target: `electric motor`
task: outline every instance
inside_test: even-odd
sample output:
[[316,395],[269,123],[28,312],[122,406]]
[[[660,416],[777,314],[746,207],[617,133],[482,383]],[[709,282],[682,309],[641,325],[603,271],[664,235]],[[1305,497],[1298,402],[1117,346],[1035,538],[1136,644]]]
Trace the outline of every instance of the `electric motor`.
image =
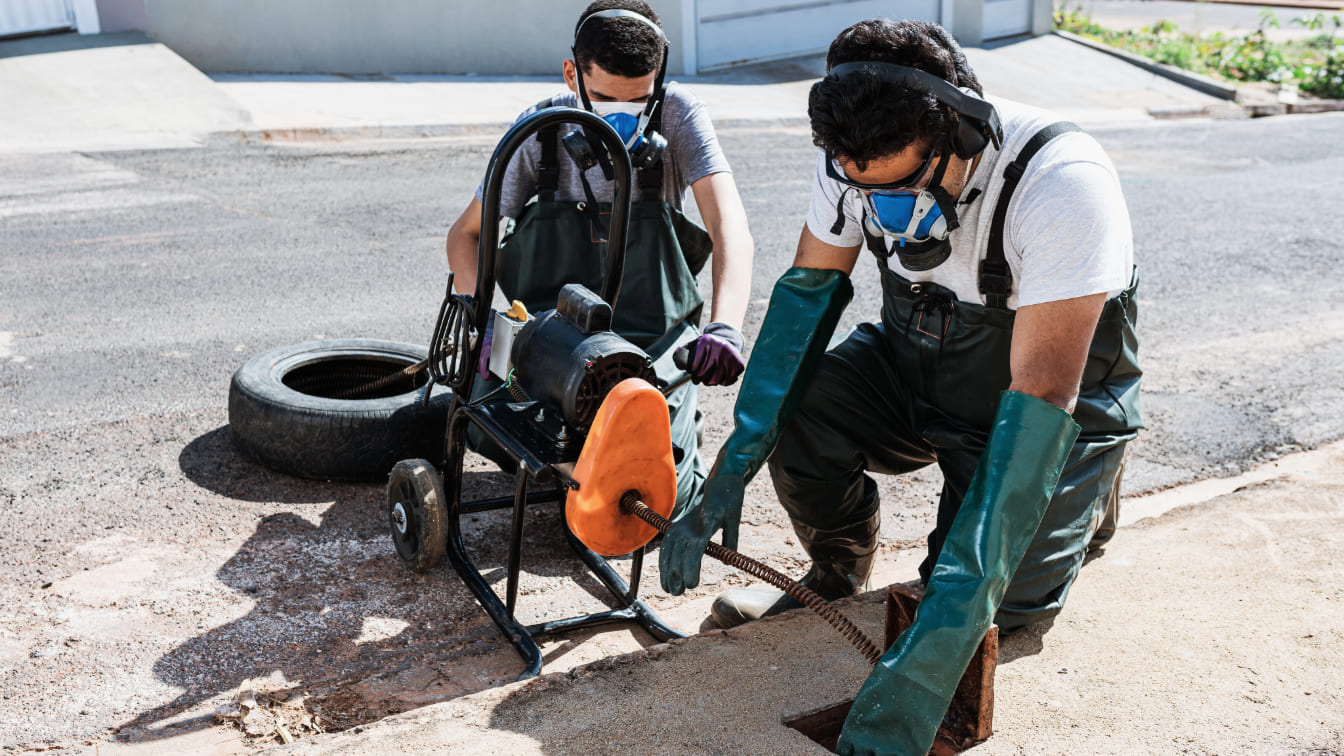
[[527,394],[560,412],[566,424],[576,430],[586,432],[609,391],[622,380],[637,377],[653,383],[657,381],[652,361],[645,352],[610,330],[612,307],[591,291],[579,284],[568,284],[561,290],[556,309],[542,313],[527,322],[512,340],[510,355],[515,378]]

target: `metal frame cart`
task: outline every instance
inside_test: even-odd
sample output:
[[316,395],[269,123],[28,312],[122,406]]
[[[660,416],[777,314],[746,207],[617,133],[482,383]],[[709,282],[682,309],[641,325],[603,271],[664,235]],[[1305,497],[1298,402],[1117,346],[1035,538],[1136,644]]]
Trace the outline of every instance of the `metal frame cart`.
[[[582,110],[556,107],[543,109],[516,124],[502,139],[491,158],[486,173],[475,293],[472,299],[453,293],[451,277],[431,342],[429,364],[431,384],[444,383],[454,391],[445,435],[444,458],[437,471],[424,460],[403,460],[393,469],[388,488],[389,527],[399,555],[415,570],[429,570],[445,555],[474,596],[511,642],[526,664],[520,680],[539,675],[543,661],[536,637],[615,622],[636,621],[660,642],[685,635],[668,626],[637,596],[644,549],[632,553],[630,581],[626,582],[603,557],[584,546],[564,523],[566,539],[585,566],[609,590],[615,609],[523,626],[515,616],[522,551],[524,514],[528,505],[563,502],[569,488],[578,488],[572,476],[587,430],[574,424],[572,415],[542,398],[529,397],[510,380],[508,392],[470,401],[494,292],[499,231],[499,208],[504,172],[515,152],[538,131],[561,124],[579,124],[593,150],[599,143],[609,157],[616,184],[600,299],[581,287],[567,287],[557,310],[569,305],[596,329],[606,330],[619,290],[624,262],[633,170],[628,153],[616,131],[600,117]],[[508,548],[506,594],[502,599],[490,586],[468,554],[463,541],[462,518],[484,511],[512,509],[512,529]],[[513,496],[463,502],[462,477],[468,425],[474,425],[516,463]],[[608,363],[613,375],[597,377],[608,388],[625,373],[640,372],[651,375],[651,363],[645,354],[640,365]],[[641,352],[607,330],[606,336]],[[588,396],[588,401],[601,403],[601,396]]]

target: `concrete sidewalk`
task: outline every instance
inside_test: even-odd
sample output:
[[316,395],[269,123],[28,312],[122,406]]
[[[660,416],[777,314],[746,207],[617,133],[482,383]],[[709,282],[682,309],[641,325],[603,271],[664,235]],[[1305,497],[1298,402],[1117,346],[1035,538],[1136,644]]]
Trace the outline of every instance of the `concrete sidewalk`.
[[138,32],[112,34],[84,36],[68,34],[0,41],[0,152],[42,152],[189,147],[199,145],[206,133],[250,128],[248,112],[213,82],[171,50]]
[[[1344,673],[1344,574],[1337,568],[1344,555],[1344,444],[1279,460],[1232,482],[1230,490],[1190,488],[1124,502],[1138,512],[1081,574],[1070,593],[1068,606],[1055,622],[1030,628],[1002,641],[995,686],[994,736],[968,753],[991,754],[1050,753],[1341,753],[1344,745],[1344,695],[1336,684]],[[825,754],[823,750],[781,721],[852,697],[868,673],[863,659],[820,618],[801,610],[726,631],[714,631],[576,669],[418,709],[346,733],[315,736],[275,752],[301,755],[419,753],[559,755],[602,753],[751,754]],[[881,638],[884,612],[878,592],[840,606],[870,637]]]
[[[336,76],[301,76],[215,75],[218,88],[250,112],[254,127],[243,135],[248,140],[472,134],[497,134],[524,109],[564,88],[561,79],[534,78],[390,76],[381,81],[353,80]],[[1046,36],[988,48],[967,49],[967,55],[987,93],[1055,110],[1078,123],[1093,123],[1144,120],[1171,112],[1200,113],[1222,101],[1058,37]],[[811,58],[718,75],[679,79],[695,91],[719,125],[785,123],[805,127],[808,91],[824,71],[824,59]]]
[[[137,32],[86,37],[62,35],[0,42],[0,84],[10,116],[0,121],[0,153],[193,147],[211,141],[261,141],[499,134],[526,107],[563,89],[557,60],[557,77],[391,76],[382,77],[226,75],[205,76],[164,46]],[[1053,109],[1080,123],[1146,120],[1158,115],[1206,113],[1221,101],[1053,35],[966,51],[987,93]],[[825,68],[820,57],[682,80],[697,92],[719,125],[806,124],[806,93]]]

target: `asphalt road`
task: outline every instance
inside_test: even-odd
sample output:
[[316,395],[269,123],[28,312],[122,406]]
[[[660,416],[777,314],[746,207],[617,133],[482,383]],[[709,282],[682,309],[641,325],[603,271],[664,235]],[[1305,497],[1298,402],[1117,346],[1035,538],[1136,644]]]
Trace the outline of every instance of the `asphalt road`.
[[[281,673],[288,682],[333,678],[409,658],[481,655],[500,660],[460,690],[513,677],[511,653],[447,571],[411,578],[388,554],[377,487],[306,483],[270,473],[236,456],[229,443],[225,408],[229,374],[248,357],[271,347],[322,337],[367,337],[427,342],[445,280],[442,236],[481,176],[494,140],[457,139],[109,153],[0,156],[0,532],[8,533],[0,570],[0,745],[66,742],[120,727],[156,728],[246,680]],[[1344,427],[1344,310],[1338,300],[1344,219],[1335,208],[1344,185],[1344,113],[1232,122],[1173,122],[1092,130],[1117,161],[1129,200],[1142,279],[1140,320],[1148,431],[1134,446],[1126,481],[1129,494],[1241,470],[1258,461],[1339,438]],[[720,133],[739,180],[758,247],[750,341],[774,279],[789,264],[807,203],[813,152],[802,130],[733,128]],[[936,475],[907,488],[884,486],[884,498],[901,519],[883,522],[891,549],[907,548],[927,529]],[[789,538],[769,497],[749,504],[743,549],[757,556],[781,552]],[[878,317],[878,278],[867,260],[857,274],[847,323]],[[720,443],[733,393],[709,394],[709,446]],[[532,594],[571,577],[569,570],[542,565]]]
[[[427,342],[448,268],[441,252],[445,230],[480,176],[493,144],[483,139],[6,157],[0,175],[0,385],[7,399],[0,413],[0,439],[141,417],[222,409],[229,375],[242,360],[269,347],[321,337],[368,337]],[[1195,122],[1094,130],[1120,168],[1133,219],[1140,288],[1148,433],[1130,473],[1132,492],[1232,470],[1284,448],[1315,445],[1337,436],[1344,403],[1330,376],[1339,368],[1341,313],[1334,297],[1344,220],[1333,208],[1344,178],[1336,146],[1344,128],[1341,116],[1323,115],[1236,122]],[[788,266],[807,204],[810,148],[803,131],[731,129],[721,136],[738,176],[758,247],[753,295],[762,305],[776,276]],[[855,275],[858,294],[845,316],[850,323],[878,317],[878,284],[869,258]],[[764,307],[754,307],[749,337]]]

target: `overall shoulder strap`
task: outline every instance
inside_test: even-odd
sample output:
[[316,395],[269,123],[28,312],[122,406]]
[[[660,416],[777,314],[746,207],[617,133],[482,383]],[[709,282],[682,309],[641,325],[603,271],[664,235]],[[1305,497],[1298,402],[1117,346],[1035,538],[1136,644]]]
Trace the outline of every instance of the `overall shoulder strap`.
[[[662,201],[665,153],[653,166],[638,172],[637,183],[639,191],[639,200],[643,202],[658,202]],[[659,106],[649,122],[645,132],[662,132],[662,114],[666,106],[666,97],[663,103]]]
[[881,268],[889,265],[889,260],[893,254],[883,236],[871,233],[866,222],[868,215],[866,208],[860,219],[860,227],[864,236],[867,248],[878,260]]
[[1004,183],[993,214],[986,257],[981,261],[979,269],[979,288],[987,306],[998,309],[1006,309],[1008,298],[1012,291],[1012,275],[1006,259],[1003,247],[1003,231],[1009,204],[1013,194],[1029,162],[1039,150],[1056,137],[1069,132],[1081,131],[1080,127],[1070,122],[1056,122],[1043,128],[1032,137],[1004,171]]
[[[553,202],[559,183],[558,138],[558,126],[551,125],[540,130],[537,137],[541,147],[541,155],[538,167],[537,193],[540,200]],[[547,98],[536,105],[537,111],[554,106],[553,98]]]

